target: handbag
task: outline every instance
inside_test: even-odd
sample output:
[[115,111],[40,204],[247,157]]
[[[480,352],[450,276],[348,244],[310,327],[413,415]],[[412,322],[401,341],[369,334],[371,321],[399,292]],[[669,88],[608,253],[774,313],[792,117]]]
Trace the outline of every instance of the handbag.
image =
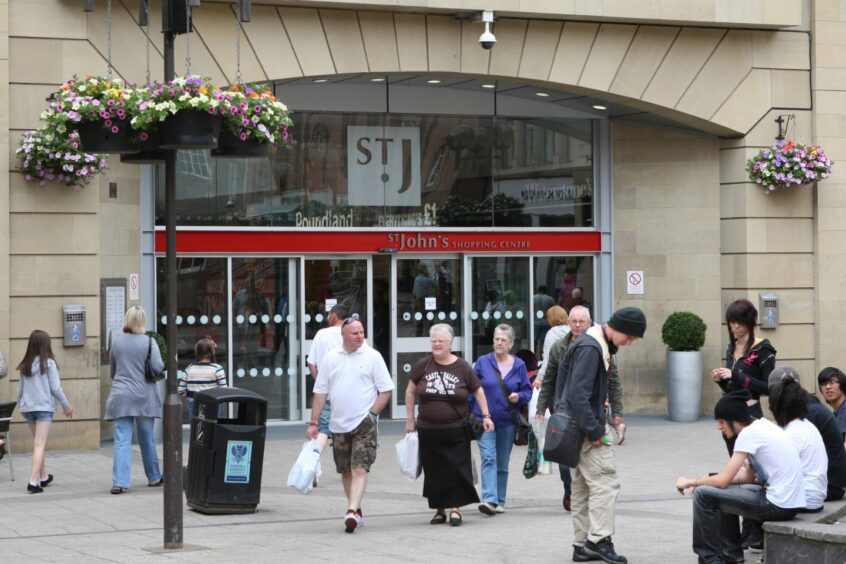
[[577,422],[566,409],[566,404],[562,406],[548,420],[544,443],[543,456],[545,460],[563,464],[574,469],[579,463],[581,450],[584,439],[584,434],[579,428]]
[[152,367],[151,360],[151,353],[152,337],[148,337],[148,349],[145,362],[145,380],[148,382],[155,382],[161,379],[162,375],[155,372]]
[[500,387],[505,398],[513,421],[515,425],[515,433],[513,443],[516,446],[522,446],[527,445],[529,441],[529,437],[532,433],[532,429],[521,409],[521,411],[515,411],[511,403],[508,398],[509,395],[506,389],[500,372],[496,369],[496,374]]
[[[463,418],[454,404],[448,400],[451,406],[459,417],[462,418],[465,432],[467,439],[471,441],[480,439],[485,431],[483,425],[471,410],[467,416]],[[444,388],[446,389],[442,374],[439,370],[438,375]]]

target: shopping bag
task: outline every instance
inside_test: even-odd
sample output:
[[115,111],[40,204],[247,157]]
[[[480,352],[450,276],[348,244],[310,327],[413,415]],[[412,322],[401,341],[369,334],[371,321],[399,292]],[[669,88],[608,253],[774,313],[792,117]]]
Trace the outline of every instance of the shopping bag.
[[401,472],[404,477],[409,480],[414,480],[420,476],[422,470],[419,453],[419,441],[417,431],[405,434],[407,435],[396,444],[396,453]]
[[315,478],[319,476],[320,468],[320,454],[319,443],[315,440],[305,442],[297,459],[289,474],[288,478],[287,485],[296,489],[306,495],[312,491]]
[[531,433],[528,438],[528,443],[527,456],[523,468],[523,474],[525,478],[530,479],[539,473],[540,455],[537,441],[534,433]]

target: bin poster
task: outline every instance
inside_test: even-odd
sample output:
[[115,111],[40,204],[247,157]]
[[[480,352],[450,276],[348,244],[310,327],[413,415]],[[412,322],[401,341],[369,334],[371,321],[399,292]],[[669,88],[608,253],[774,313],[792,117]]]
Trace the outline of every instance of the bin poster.
[[224,478],[224,483],[232,483],[245,484],[249,483],[250,470],[252,447],[252,441],[239,441],[231,440],[227,442],[227,451]]

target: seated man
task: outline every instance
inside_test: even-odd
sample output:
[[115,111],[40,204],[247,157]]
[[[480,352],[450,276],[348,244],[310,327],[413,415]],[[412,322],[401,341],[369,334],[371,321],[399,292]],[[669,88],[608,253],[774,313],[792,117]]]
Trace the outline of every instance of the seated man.
[[[841,432],[833,414],[812,394],[805,392],[807,407],[806,419],[816,427],[822,438],[827,457],[827,488],[825,501],[835,501],[843,498],[846,485],[846,450],[843,445]],[[799,376],[793,368],[786,365],[778,366],[770,375],[769,384],[771,389],[778,381],[787,376],[799,382]]]
[[752,397],[746,389],[725,394],[716,404],[714,413],[718,430],[729,439],[736,437],[734,453],[724,468],[716,475],[690,479],[683,476],[678,478],[676,488],[682,496],[689,487],[694,489],[693,532],[693,549],[703,564],[726,564],[744,561],[738,516],[759,521],[782,521],[792,519],[806,504],[802,467],[796,450],[785,431],[766,419],[753,419],[749,414],[747,402]]

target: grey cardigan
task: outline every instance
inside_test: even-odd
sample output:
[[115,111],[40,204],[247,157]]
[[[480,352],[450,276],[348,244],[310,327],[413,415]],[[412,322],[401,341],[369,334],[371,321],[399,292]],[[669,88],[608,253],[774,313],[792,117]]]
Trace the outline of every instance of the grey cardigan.
[[[106,403],[104,420],[112,420],[124,417],[136,416],[160,418],[163,413],[156,383],[146,382],[144,371],[149,337],[144,334],[132,334],[124,333],[114,336],[110,358],[110,368],[112,380],[112,388]],[[162,372],[164,367],[156,340],[152,339],[151,361],[153,369],[158,372]]]
[[42,411],[51,413],[55,412],[56,402],[60,402],[64,409],[68,409],[70,405],[61,387],[58,369],[54,359],[47,359],[47,372],[42,375],[40,360],[36,357],[31,368],[31,376],[20,375],[17,398],[19,409],[21,413]]

